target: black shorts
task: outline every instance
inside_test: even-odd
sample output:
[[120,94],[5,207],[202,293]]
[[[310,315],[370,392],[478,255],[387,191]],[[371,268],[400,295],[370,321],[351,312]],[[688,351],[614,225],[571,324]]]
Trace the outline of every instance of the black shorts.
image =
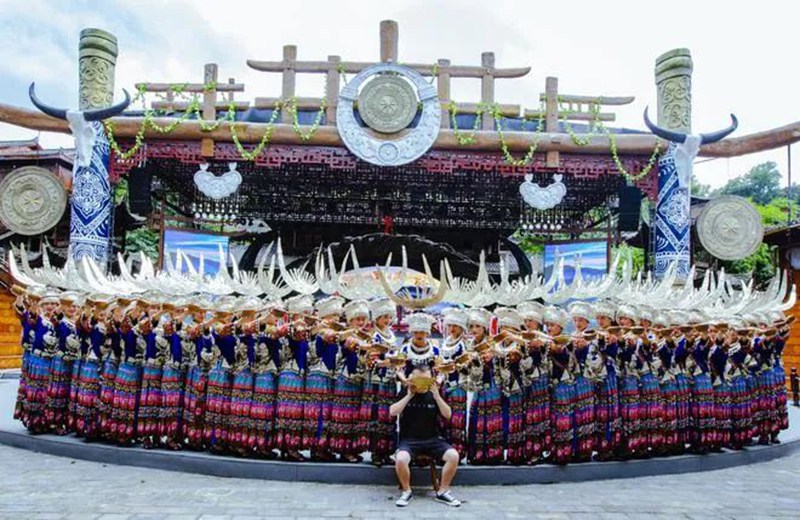
[[430,457],[436,462],[442,461],[443,454],[448,450],[453,448],[447,441],[440,437],[425,439],[400,439],[397,451],[407,451],[413,458],[420,455],[425,455]]

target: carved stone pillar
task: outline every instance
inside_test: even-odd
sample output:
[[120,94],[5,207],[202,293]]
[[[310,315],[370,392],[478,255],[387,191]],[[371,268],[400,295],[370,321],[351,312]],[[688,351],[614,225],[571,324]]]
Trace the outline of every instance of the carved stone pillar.
[[[108,171],[110,156],[110,148],[102,122],[91,122],[95,137],[91,155],[91,163],[86,166],[76,165],[73,174],[70,229],[70,257],[77,261],[86,256],[92,258],[102,267],[106,266],[111,252],[111,240],[113,231],[112,218],[113,203]],[[79,106],[81,110],[107,107],[113,104],[115,67],[118,50],[116,37],[105,31],[97,29],[85,29],[80,32],[79,51]]]
[[[668,150],[659,158],[658,197],[656,207],[654,231],[655,235],[655,273],[657,277],[663,276],[671,263],[677,262],[679,278],[688,275],[691,263],[691,227],[689,186],[680,187],[674,156],[675,144],[670,144]],[[693,67],[689,49],[673,49],[656,58],[655,75],[658,97],[658,126],[665,128],[691,134],[691,78]]]

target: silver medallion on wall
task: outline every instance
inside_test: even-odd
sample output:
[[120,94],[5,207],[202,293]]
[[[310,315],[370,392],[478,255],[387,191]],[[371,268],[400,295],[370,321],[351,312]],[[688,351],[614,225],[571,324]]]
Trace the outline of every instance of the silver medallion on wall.
[[60,180],[48,170],[37,166],[26,166],[11,171],[0,183],[0,221],[10,230],[18,234],[30,236],[42,233],[52,228],[59,222],[65,210],[67,201],[67,194]]
[[[436,88],[414,69],[391,63],[380,63],[364,69],[341,89],[337,111],[337,129],[347,148],[362,160],[382,166],[396,166],[412,162],[429,150],[438,136],[441,122],[441,110]],[[358,99],[359,114],[367,127],[362,127],[356,118],[353,107]],[[415,127],[409,127],[421,106],[420,118]]]
[[752,254],[762,242],[764,232],[760,214],[746,199],[736,196],[721,196],[711,200],[702,211],[697,220],[697,233],[703,247],[712,255],[722,260],[740,260]]

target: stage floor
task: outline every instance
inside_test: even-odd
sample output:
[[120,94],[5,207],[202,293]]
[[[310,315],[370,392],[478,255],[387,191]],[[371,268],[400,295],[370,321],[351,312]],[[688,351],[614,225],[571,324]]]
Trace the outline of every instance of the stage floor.
[[[368,484],[391,485],[396,483],[393,467],[376,468],[368,464],[315,463],[311,462],[295,463],[236,458],[188,451],[145,450],[141,448],[123,448],[101,443],[88,443],[73,436],[30,435],[22,425],[12,417],[18,381],[0,376],[0,444],[38,452],[91,461],[219,476],[285,481],[304,481],[343,484]],[[790,406],[789,411],[791,428],[781,434],[782,443],[778,445],[752,447],[738,452],[726,450],[722,453],[701,456],[687,455],[620,462],[596,462],[557,466],[547,464],[530,467],[503,466],[483,467],[465,465],[461,467],[457,478],[459,485],[514,485],[539,483],[572,482],[688,473],[721,469],[771,460],[800,451],[800,409]],[[427,468],[414,468],[414,482],[421,483],[429,479]]]

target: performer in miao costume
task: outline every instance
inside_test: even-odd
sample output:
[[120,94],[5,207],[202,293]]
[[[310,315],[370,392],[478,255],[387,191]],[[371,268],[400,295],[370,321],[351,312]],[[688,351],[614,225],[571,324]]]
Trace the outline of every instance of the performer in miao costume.
[[253,399],[254,376],[252,370],[252,366],[255,360],[255,347],[257,339],[257,329],[255,318],[257,302],[246,301],[237,303],[237,309],[239,313],[236,330],[235,362],[232,368],[233,375],[231,397],[231,424],[230,449],[235,453],[241,456],[247,456],[255,449],[256,433],[252,431],[251,414],[251,407]]
[[305,393],[305,378],[307,366],[309,326],[306,319],[313,314],[313,297],[304,295],[291,297],[286,301],[289,323],[288,328],[282,328],[275,332],[275,336],[281,341],[280,361],[281,365],[278,381],[276,404],[276,415],[277,419],[276,432],[277,447],[281,450],[283,459],[296,461],[304,459],[299,452],[302,446]]
[[462,457],[466,457],[467,403],[467,393],[466,388],[469,371],[462,362],[467,351],[467,312],[461,309],[449,308],[443,311],[443,324],[445,331],[445,337],[439,348],[441,364],[438,369],[445,377],[443,382],[442,395],[451,408],[452,414],[448,421],[439,416],[441,434],[448,442]]
[[725,323],[725,331],[718,334],[709,352],[709,361],[711,369],[712,383],[714,402],[714,412],[715,426],[713,442],[711,447],[713,451],[720,451],[724,447],[729,445],[731,440],[732,416],[732,400],[730,383],[727,368],[730,348],[735,328],[740,325],[736,320],[728,319]]
[[47,420],[48,390],[50,383],[50,375],[52,358],[58,347],[58,340],[54,324],[55,311],[58,305],[58,296],[54,291],[41,296],[33,295],[29,296],[35,307],[31,317],[34,323],[33,328],[33,337],[27,372],[25,403],[25,412],[23,416],[23,424],[33,433],[45,433],[51,428]]
[[[678,390],[674,357],[677,342],[685,342],[684,331],[688,326],[689,315],[682,311],[673,311],[668,314],[664,313],[652,313],[652,325],[648,330],[648,339],[653,346],[652,369],[659,381],[661,400],[661,421],[662,439],[660,448],[656,454],[677,454],[683,451],[683,445],[679,434],[678,413]],[[669,338],[663,334],[656,334],[656,330],[663,330],[672,324],[672,334]]]
[[690,436],[691,450],[696,453],[706,453],[713,443],[715,434],[714,405],[714,399],[710,373],[709,356],[711,345],[715,340],[717,332],[717,325],[712,323],[706,331],[701,329],[689,346],[689,354],[686,360],[686,370],[690,379],[691,394],[690,407]]
[[[625,458],[643,455],[646,451],[646,439],[644,435],[644,423],[646,411],[640,402],[639,379],[639,352],[641,339],[630,333],[625,333],[619,340],[619,350],[618,355],[620,370],[620,414],[622,421],[622,431],[623,435],[621,447],[619,454]],[[618,307],[615,315],[618,326],[623,327],[634,327],[638,316],[636,310],[632,305],[623,304]]]
[[[58,341],[57,348],[52,356],[51,373],[47,394],[48,400],[46,412],[48,421],[53,427],[56,434],[63,435],[68,433],[67,428],[69,409],[69,402],[72,368],[73,363],[80,355],[80,339],[77,332],[76,321],[79,316],[79,296],[74,293],[62,293],[59,298],[60,305],[55,314],[56,324],[55,330]],[[73,383],[77,385],[77,380]]]
[[573,431],[573,459],[580,462],[591,460],[594,448],[595,434],[595,381],[605,376],[605,369],[603,361],[599,354],[593,333],[587,333],[589,324],[593,314],[592,306],[585,302],[575,302],[569,305],[569,314],[573,322],[574,330],[569,346],[575,359],[574,372],[575,398],[575,409]]
[[[303,448],[310,450],[312,460],[323,461],[334,461],[335,457],[330,450],[330,426],[333,403],[331,397],[334,390],[334,380],[339,349],[338,337],[339,321],[343,311],[344,300],[336,295],[319,300],[316,304],[317,317],[321,320],[314,328],[314,338],[308,354],[308,370],[305,387],[306,401],[304,405],[303,438]],[[363,435],[367,432],[359,432]]]
[[[679,334],[677,338],[673,338],[673,352],[672,369],[675,376],[677,439],[676,452],[684,452],[687,445],[692,444],[691,411],[691,403],[692,399],[691,390],[692,377],[689,368],[689,360],[691,348],[695,341],[699,332],[708,330],[708,324],[703,324],[706,320],[706,316],[696,310],[689,313],[689,323],[693,328]],[[669,321],[678,321],[676,318]]]
[[204,421],[204,437],[206,445],[214,452],[221,453],[227,452],[230,446],[232,385],[233,379],[232,368],[236,361],[236,347],[238,340],[235,331],[236,322],[233,318],[232,308],[233,302],[229,300],[224,300],[220,303],[219,310],[215,313],[218,323],[212,326],[213,345],[212,350],[212,367],[209,371],[206,401],[206,411]]
[[389,456],[393,453],[395,445],[396,421],[389,413],[390,406],[395,402],[397,394],[397,380],[395,371],[389,360],[397,351],[396,338],[392,329],[392,325],[396,319],[396,304],[387,298],[381,298],[368,303],[373,324],[372,335],[373,346],[368,351],[366,357],[367,369],[364,380],[364,388],[359,416],[362,429],[359,433],[359,446],[361,451],[370,451],[373,465],[381,466],[392,462]]
[[744,323],[737,323],[736,328],[732,328],[729,333],[731,342],[728,353],[728,361],[725,370],[730,383],[731,405],[731,436],[730,447],[736,450],[740,450],[750,443],[753,431],[751,401],[748,392],[749,365],[751,361],[749,353],[749,340],[747,335],[750,330],[744,327]]
[[497,354],[494,359],[495,367],[502,391],[501,400],[503,432],[503,446],[506,452],[506,458],[509,463],[516,465],[524,464],[528,460],[526,451],[525,440],[526,397],[525,390],[528,386],[527,376],[530,370],[530,358],[524,353],[525,341],[518,336],[522,325],[522,317],[516,309],[500,307],[493,311],[497,317],[502,338],[496,345]]
[[398,374],[398,378],[405,384],[407,377],[416,366],[425,365],[433,368],[436,359],[441,355],[438,346],[434,341],[430,339],[431,329],[436,320],[432,315],[422,312],[416,312],[406,316],[406,322],[410,336],[402,346],[401,350],[401,354],[405,356],[407,360],[405,369]]
[[106,339],[106,313],[110,302],[100,297],[90,297],[89,300],[92,306],[91,314],[83,317],[83,327],[89,331],[89,347],[83,360],[77,382],[77,405],[75,409],[75,434],[91,440],[98,438],[100,431],[100,425],[96,403],[100,392],[100,383],[101,361],[104,354]]
[[599,331],[595,350],[592,354],[593,360],[591,364],[595,392],[595,418],[596,424],[594,448],[597,452],[597,458],[602,461],[611,459],[619,449],[622,439],[622,423],[619,411],[619,385],[618,376],[620,372],[618,364],[619,340],[616,333],[607,332],[609,328],[613,326],[614,308],[609,301],[599,300],[594,303],[592,309]]
[[775,389],[776,426],[773,430],[771,438],[772,442],[779,443],[778,436],[781,430],[785,430],[789,428],[786,377],[783,361],[783,352],[788,339],[790,330],[785,321],[785,315],[779,310],[770,312],[767,318],[769,325],[769,330],[775,329],[777,331],[772,338],[772,355]]
[[[640,402],[643,414],[643,433],[648,451],[646,455],[657,454],[663,450],[664,442],[662,396],[655,350],[658,346],[646,336],[631,331],[629,334],[637,335],[638,349],[636,355],[636,368],[639,374],[640,386]],[[652,326],[652,311],[646,307],[642,307],[639,311],[640,326],[646,331]]]
[[35,312],[32,298],[30,294],[26,293],[24,289],[18,289],[13,286],[11,291],[18,295],[13,306],[16,314],[20,321],[21,335],[21,347],[22,351],[21,368],[19,383],[13,416],[14,420],[21,420],[25,425],[27,422],[27,417],[25,409],[26,389],[28,378],[28,370],[31,354],[31,347],[34,335]]
[[121,361],[115,379],[113,403],[111,414],[111,425],[110,430],[115,433],[116,440],[122,445],[128,445],[133,443],[136,433],[136,415],[138,407],[139,389],[141,382],[142,366],[145,348],[145,342],[137,328],[139,318],[142,317],[147,320],[138,304],[132,303],[124,312],[119,328],[123,351]]
[[161,440],[165,442],[168,448],[174,450],[181,449],[185,436],[184,408],[183,403],[185,391],[185,375],[189,357],[194,356],[194,344],[182,333],[184,312],[178,312],[172,305],[165,304],[164,307],[168,312],[166,321],[162,324],[163,336],[167,343],[167,348],[164,353],[164,359],[161,386],[162,403],[161,407],[158,434]]
[[330,431],[332,451],[339,455],[342,460],[348,462],[360,462],[358,437],[361,428],[365,427],[359,420],[363,378],[361,362],[359,357],[362,349],[367,346],[371,340],[371,336],[365,329],[369,322],[369,307],[365,300],[353,300],[344,306],[348,329],[341,345],[334,384]]
[[105,315],[106,341],[102,353],[99,394],[95,404],[97,411],[99,426],[98,436],[105,440],[114,441],[116,432],[112,418],[117,371],[122,358],[122,341],[119,329],[126,309],[132,300],[124,296],[118,296]]
[[159,304],[148,303],[148,313],[147,317],[140,319],[138,326],[145,344],[144,357],[144,363],[140,390],[137,423],[137,435],[141,438],[144,448],[152,448],[157,444],[158,430],[160,419],[160,410],[163,399],[161,389],[162,368],[169,345],[159,322],[161,313]]
[[549,306],[545,309],[544,318],[546,332],[554,339],[549,349],[549,356],[551,363],[552,398],[551,407],[552,449],[549,459],[558,464],[565,464],[573,457],[576,391],[574,379],[576,364],[575,359],[566,344],[566,337],[562,336],[563,330],[568,321],[568,316],[562,309],[554,306]]
[[546,452],[549,452],[551,443],[550,412],[550,368],[545,335],[538,336],[534,334],[542,330],[545,306],[537,302],[524,302],[516,307],[523,320],[525,332],[534,335],[528,338],[526,345],[529,362],[526,366],[527,374],[525,379],[528,383],[526,390],[525,447],[527,462],[533,464],[540,462]]
[[503,462],[503,450],[502,391],[495,368],[494,357],[495,342],[488,336],[493,315],[484,309],[472,309],[467,312],[471,338],[467,350],[475,356],[471,364],[469,384],[472,390],[472,399],[469,406],[468,451],[468,459],[471,464],[480,465],[499,464]]
[[189,448],[197,450],[204,449],[204,425],[208,374],[211,367],[213,339],[209,328],[212,320],[206,321],[206,309],[210,303],[197,299],[189,302],[186,309],[191,315],[191,320],[183,329],[187,340],[193,344],[192,354],[187,358],[188,364],[184,388],[183,415],[186,443]]
[[256,441],[256,454],[262,457],[271,458],[275,456],[272,450],[276,445],[276,433],[275,429],[277,380],[280,357],[281,344],[277,334],[278,328],[278,314],[281,310],[278,303],[272,303],[267,309],[261,325],[255,352],[253,403],[251,407],[251,416],[255,429],[258,433]]

